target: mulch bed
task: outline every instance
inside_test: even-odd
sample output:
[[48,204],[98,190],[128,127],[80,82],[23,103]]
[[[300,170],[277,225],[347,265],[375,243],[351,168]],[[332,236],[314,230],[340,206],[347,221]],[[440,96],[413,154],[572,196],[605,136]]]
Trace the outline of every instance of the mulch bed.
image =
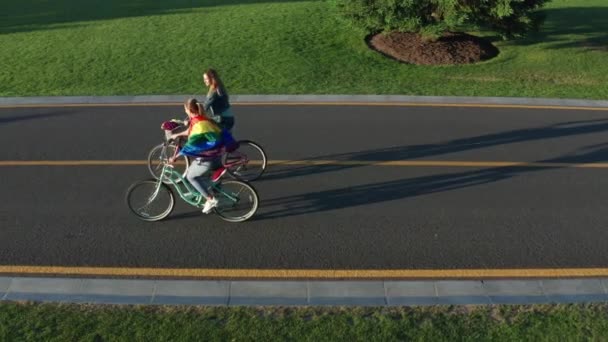
[[428,65],[463,64],[475,63],[495,57],[499,53],[498,49],[488,41],[481,38],[463,33],[447,33],[436,41],[429,41],[422,39],[420,35],[416,33],[392,32],[390,33],[380,33],[367,37],[367,43],[371,48],[385,55],[400,61],[413,64]]

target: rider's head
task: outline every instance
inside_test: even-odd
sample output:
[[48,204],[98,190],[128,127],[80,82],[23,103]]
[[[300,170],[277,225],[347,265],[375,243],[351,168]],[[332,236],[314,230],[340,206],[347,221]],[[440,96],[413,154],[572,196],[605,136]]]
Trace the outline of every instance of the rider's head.
[[184,107],[185,110],[187,114],[191,117],[202,115],[203,115],[203,112],[202,107],[199,102],[195,99],[194,98],[190,98],[185,102]]
[[215,90],[217,89],[220,93],[224,91],[224,87],[222,82],[216,70],[209,68],[211,69],[206,69],[208,70],[203,73],[203,78],[205,85],[209,87],[210,92]]

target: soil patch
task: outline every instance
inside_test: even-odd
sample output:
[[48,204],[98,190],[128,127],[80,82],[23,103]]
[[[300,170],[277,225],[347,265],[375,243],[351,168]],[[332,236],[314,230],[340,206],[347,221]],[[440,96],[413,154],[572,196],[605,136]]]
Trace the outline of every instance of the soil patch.
[[392,32],[390,33],[380,33],[367,37],[368,46],[373,49],[387,56],[403,62],[414,64],[427,65],[464,64],[474,63],[490,59],[496,56],[499,52],[497,48],[488,41],[481,38],[463,33],[457,33],[453,32],[447,33],[442,37],[435,41],[431,41],[423,40],[419,34],[415,33]]

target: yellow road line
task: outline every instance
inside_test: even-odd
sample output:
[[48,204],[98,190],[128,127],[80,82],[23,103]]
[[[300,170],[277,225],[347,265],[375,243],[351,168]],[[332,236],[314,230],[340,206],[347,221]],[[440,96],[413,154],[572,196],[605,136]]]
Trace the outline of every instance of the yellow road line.
[[[351,106],[396,107],[452,107],[475,108],[508,108],[531,109],[581,110],[590,111],[608,111],[608,107],[563,106],[551,105],[529,105],[507,104],[455,103],[436,103],[396,102],[392,103],[378,102],[325,102],[321,101],[315,102],[288,102],[274,101],[272,102],[242,102],[234,103],[235,106]],[[64,107],[119,107],[144,106],[148,107],[155,106],[180,106],[184,104],[180,102],[159,102],[155,103],[92,103],[70,104],[28,104],[6,105],[0,105],[0,108],[41,108]]]
[[[425,160],[392,160],[388,161],[342,160],[272,160],[267,162],[269,165],[322,166],[388,166],[411,167],[461,167],[484,168],[503,167],[560,168],[608,168],[608,163],[564,163],[542,162],[522,162],[500,161],[447,161]],[[0,160],[0,167],[5,166],[136,166],[147,165],[147,160]],[[259,165],[261,161],[251,161],[251,163]]]
[[608,277],[608,268],[558,268],[504,269],[428,269],[414,270],[410,269],[360,270],[284,269],[240,269],[178,268],[145,268],[113,267],[77,267],[55,266],[6,266],[0,266],[0,273],[7,274],[40,275],[46,274],[61,275],[121,276],[160,277],[171,277],[186,278],[190,277],[211,278],[242,278],[275,279],[303,278],[310,279],[387,279],[391,278],[410,279],[446,279],[469,278],[556,278],[579,277]]

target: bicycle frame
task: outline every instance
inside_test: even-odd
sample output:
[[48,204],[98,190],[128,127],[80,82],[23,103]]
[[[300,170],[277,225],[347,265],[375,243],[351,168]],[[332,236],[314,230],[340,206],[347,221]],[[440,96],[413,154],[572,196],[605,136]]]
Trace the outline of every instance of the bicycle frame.
[[[225,147],[221,147],[221,154],[233,153],[234,156],[237,156],[237,159],[235,161],[227,162],[223,167],[230,168],[236,166],[247,164],[250,162],[248,156],[242,153],[237,150],[228,151]],[[178,148],[174,151],[174,155],[171,157],[176,157],[179,152],[179,150],[182,146],[184,144],[184,140],[178,138],[172,142],[174,142]],[[165,140],[163,149],[162,153],[163,157],[166,156],[166,148],[171,142],[167,137],[172,133],[166,133],[170,131],[166,131],[165,136]]]
[[[225,156],[227,157],[222,157],[223,166],[228,169],[232,169],[250,164],[254,165],[258,161],[251,161],[247,155],[238,150],[238,146],[239,142],[235,142],[236,146],[233,149],[226,146],[221,147],[217,152],[213,152],[218,156]],[[172,140],[170,138],[171,134],[177,129],[181,129],[182,128],[177,128],[171,131],[165,130],[165,137],[161,154],[161,159],[175,158],[179,152],[179,151],[185,142],[182,137]],[[167,147],[171,144],[175,144],[176,148],[173,152],[173,156],[167,156]],[[229,154],[229,158],[225,155]],[[191,158],[187,157],[185,158],[189,159]],[[158,165],[156,169],[158,171]]]
[[[173,140],[177,147],[171,157],[176,157],[179,152],[180,148],[181,149],[184,142],[183,139],[180,138],[176,138],[178,139]],[[172,141],[169,140],[165,140],[165,141],[163,144],[163,153],[162,151],[163,156],[166,156],[166,150],[169,145]]]
[[[153,196],[156,196],[162,183],[166,180],[173,185],[181,198],[190,205],[197,207],[202,207],[205,202],[205,198],[191,185],[189,181],[176,171],[172,165],[165,162],[163,166],[162,172],[157,184],[158,184]],[[212,182],[211,187],[233,202],[237,202],[238,199],[227,193],[219,186],[220,182]]]
[[204,203],[204,199],[201,195],[181,174],[176,171],[173,166],[167,163],[164,163],[160,178],[158,187],[160,187],[160,184],[164,182],[168,182],[173,185],[176,190],[181,198],[186,202],[191,205],[197,207]]
[[[248,164],[249,160],[247,156],[246,155],[242,153],[237,151],[232,151],[234,152],[229,152],[233,154],[233,155],[238,154],[238,159],[235,161],[229,162],[226,159],[226,164],[225,162],[224,167],[229,168],[236,166],[247,164]],[[223,153],[228,153],[225,149]]]

